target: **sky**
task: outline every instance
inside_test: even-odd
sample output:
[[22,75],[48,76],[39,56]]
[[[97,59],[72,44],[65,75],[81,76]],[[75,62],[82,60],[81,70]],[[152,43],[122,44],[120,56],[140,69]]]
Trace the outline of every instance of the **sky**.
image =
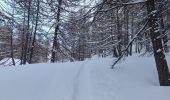
[[7,10],[9,12],[12,12],[12,10],[10,6],[5,3],[5,0],[0,0],[0,12],[4,12],[3,13],[7,14]]

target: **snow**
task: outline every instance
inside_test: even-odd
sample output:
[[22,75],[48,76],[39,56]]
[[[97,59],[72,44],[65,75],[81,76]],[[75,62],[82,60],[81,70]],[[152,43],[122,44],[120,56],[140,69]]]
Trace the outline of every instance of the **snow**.
[[[148,57],[147,56],[143,57],[139,57],[138,55],[134,55],[134,56],[126,58],[126,60],[122,61],[114,67],[116,69],[110,69],[114,59],[110,57],[104,58],[98,58],[98,56],[94,56],[92,59],[88,59],[84,61],[78,62],[73,62],[50,64],[51,63],[45,64],[35,64],[22,66],[18,66],[0,67],[0,100],[170,100],[170,87],[159,87],[158,77],[153,57],[152,56]],[[167,61],[170,66],[170,57],[167,55]]]
[[156,33],[160,31],[158,28],[157,30],[153,31]]
[[155,10],[150,13],[153,14],[154,14],[158,11],[156,10]]
[[125,5],[131,5],[141,3],[145,3],[147,1],[145,0],[131,0],[133,1],[126,3],[122,3]]
[[163,50],[159,49],[156,51],[157,53],[162,51]]

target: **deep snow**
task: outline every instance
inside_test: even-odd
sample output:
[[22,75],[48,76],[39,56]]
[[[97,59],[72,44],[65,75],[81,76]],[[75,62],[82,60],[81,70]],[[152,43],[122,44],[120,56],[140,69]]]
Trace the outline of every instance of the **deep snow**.
[[[0,67],[0,100],[170,100],[170,87],[160,87],[158,82],[158,78],[154,61],[153,57],[138,57],[138,55],[135,55],[127,58],[116,65],[115,69],[110,69],[112,63],[114,59],[110,57],[104,58],[93,57],[92,59],[88,59],[84,61],[78,62],[73,62],[50,64],[51,63],[43,64],[35,64],[31,65],[20,66]],[[167,61],[170,66],[170,56],[167,56]]]

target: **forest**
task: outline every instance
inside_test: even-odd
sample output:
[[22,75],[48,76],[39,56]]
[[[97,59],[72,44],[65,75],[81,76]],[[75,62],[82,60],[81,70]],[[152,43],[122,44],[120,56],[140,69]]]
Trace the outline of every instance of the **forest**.
[[[152,66],[157,68],[159,78],[159,82],[161,86],[170,86],[170,73],[165,55],[169,53],[170,45],[170,0],[1,0],[0,3],[0,61],[7,58],[11,59],[11,65],[17,65],[15,59],[19,59],[19,64],[21,65],[39,63],[47,63],[83,61],[86,59],[90,58],[94,55],[98,55],[100,57],[106,57],[111,55],[113,58],[117,58],[113,62],[111,69],[114,69],[116,64],[123,59],[133,55],[134,53],[138,53],[142,56],[147,55],[153,55],[155,60],[156,66]],[[0,65],[4,65],[1,62]]]

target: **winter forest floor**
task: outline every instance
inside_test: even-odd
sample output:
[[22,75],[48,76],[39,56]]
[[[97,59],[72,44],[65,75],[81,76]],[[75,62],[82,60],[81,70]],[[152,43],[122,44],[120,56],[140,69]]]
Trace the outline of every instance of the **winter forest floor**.
[[[139,57],[139,55],[134,55],[127,58],[116,65],[115,69],[110,69],[114,59],[110,57],[103,58],[99,58],[96,56],[90,59],[84,61],[78,62],[71,62],[51,64],[36,64],[30,65],[20,66],[0,67],[0,100],[170,100],[170,87],[159,87],[158,77],[154,61],[153,56],[149,56]],[[170,67],[170,55],[167,54],[167,60]]]

